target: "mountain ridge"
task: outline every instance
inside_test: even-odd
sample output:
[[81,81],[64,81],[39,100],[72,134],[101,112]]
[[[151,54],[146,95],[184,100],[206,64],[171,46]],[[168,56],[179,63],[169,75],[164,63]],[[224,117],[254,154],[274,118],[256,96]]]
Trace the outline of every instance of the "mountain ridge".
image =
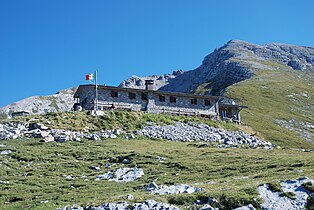
[[[160,90],[180,92],[190,92],[213,95],[221,95],[227,87],[243,80],[251,78],[253,74],[252,68],[272,68],[271,66],[265,65],[258,62],[254,62],[254,59],[261,61],[272,61],[274,60],[295,70],[304,70],[307,68],[314,68],[314,48],[310,47],[302,47],[279,43],[272,43],[264,45],[256,45],[240,40],[231,40],[221,47],[215,50],[204,58],[200,66],[193,70],[185,71],[178,75],[174,75],[169,79],[165,81],[163,86],[159,85],[157,86]],[[146,79],[153,79],[150,77],[138,77],[137,80],[133,80],[128,79],[122,82],[119,86],[128,87],[136,87],[136,82],[145,80]],[[205,83],[212,83],[206,85],[212,90],[209,92],[198,92],[196,87]],[[248,63],[243,64],[244,60]],[[162,82],[158,80],[159,84]]]

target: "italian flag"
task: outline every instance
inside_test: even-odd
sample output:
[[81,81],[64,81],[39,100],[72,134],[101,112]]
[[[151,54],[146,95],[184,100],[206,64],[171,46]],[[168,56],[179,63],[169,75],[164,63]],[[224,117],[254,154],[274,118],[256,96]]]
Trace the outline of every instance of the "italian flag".
[[93,80],[94,78],[94,74],[87,74],[86,76],[86,80]]

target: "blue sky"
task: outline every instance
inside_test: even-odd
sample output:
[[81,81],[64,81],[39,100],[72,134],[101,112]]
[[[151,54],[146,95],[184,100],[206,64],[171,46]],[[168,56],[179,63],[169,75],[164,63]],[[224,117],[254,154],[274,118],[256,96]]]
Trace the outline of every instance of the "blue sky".
[[1,77],[0,88],[1,92],[0,107],[33,95],[49,95],[66,88],[73,87],[86,83],[84,74],[98,70],[99,84],[117,85],[122,81],[133,75],[143,76],[148,75],[170,73],[177,69],[190,70],[199,66],[205,56],[231,39],[239,39],[258,44],[277,42],[306,46],[314,46],[314,0],[222,0],[218,1],[212,0],[105,0],[0,0],[0,65]]

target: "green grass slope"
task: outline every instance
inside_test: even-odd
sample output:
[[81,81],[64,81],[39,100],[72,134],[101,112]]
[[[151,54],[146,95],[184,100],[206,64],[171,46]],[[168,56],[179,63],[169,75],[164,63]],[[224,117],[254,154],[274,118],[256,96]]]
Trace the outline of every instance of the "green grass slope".
[[[251,203],[257,208],[260,202],[258,197],[257,188],[260,184],[269,183],[277,184],[279,180],[294,179],[304,176],[314,178],[314,152],[305,153],[299,150],[287,149],[266,150],[262,149],[221,149],[206,147],[201,147],[202,143],[188,143],[143,139],[132,140],[120,139],[110,139],[95,141],[88,141],[59,143],[55,142],[47,143],[39,142],[37,138],[28,140],[6,140],[1,142],[3,150],[10,149],[12,153],[5,155],[0,155],[0,179],[9,183],[0,183],[0,209],[55,209],[71,204],[76,204],[87,206],[119,201],[138,202],[148,199],[174,204],[184,209],[190,209],[197,198],[206,201],[209,196],[217,199],[221,205],[219,209],[230,209]],[[118,183],[105,180],[95,181],[96,176],[121,167],[137,167],[143,169],[145,175],[136,181],[127,183]],[[158,185],[187,184],[197,187],[202,187],[206,190],[199,193],[172,195],[153,195],[145,191],[145,187],[154,180]],[[122,156],[131,160],[130,164],[119,163],[115,165],[107,159]],[[100,171],[92,170],[89,166],[100,166]],[[130,201],[126,199],[128,194],[132,194],[135,199]],[[160,162],[158,157],[164,157],[164,162]],[[67,179],[67,175],[73,177],[73,179]],[[109,163],[110,169],[104,166]]]
[[114,129],[119,128],[125,131],[133,131],[137,129],[143,128],[147,123],[150,124],[152,123],[161,125],[174,124],[177,122],[185,122],[183,123],[192,122],[202,123],[218,128],[223,128],[229,130],[239,130],[244,128],[238,126],[234,123],[210,120],[207,118],[202,118],[190,116],[177,116],[158,114],[139,112],[132,112],[116,110],[114,111],[107,111],[101,116],[94,117],[86,112],[72,112],[74,111],[67,112],[49,113],[41,115],[32,115],[21,117],[14,118],[9,120],[1,120],[4,122],[18,122],[31,123],[38,122],[42,123],[46,125],[50,128],[57,129],[64,129],[74,131],[80,131],[89,132],[103,130]]
[[[305,148],[314,148],[314,129],[310,126],[314,125],[314,70],[303,71],[305,72],[294,70],[289,67],[276,62],[268,61],[254,61],[266,66],[271,67],[267,70],[263,69],[252,69],[255,75],[250,79],[243,81],[229,87],[225,95],[234,99],[239,103],[250,107],[245,109],[241,112],[243,122],[259,132],[265,139],[284,147]],[[245,64],[245,61],[239,61]]]

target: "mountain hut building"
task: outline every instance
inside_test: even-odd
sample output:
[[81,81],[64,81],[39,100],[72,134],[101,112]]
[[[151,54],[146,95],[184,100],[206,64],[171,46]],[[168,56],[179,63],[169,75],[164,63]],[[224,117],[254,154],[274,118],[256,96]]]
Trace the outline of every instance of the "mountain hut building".
[[100,85],[97,86],[97,101],[95,100],[96,96],[95,85],[80,85],[77,90],[74,96],[76,102],[74,106],[75,110],[83,109],[84,110],[110,110],[119,109],[117,110],[139,111],[151,113],[196,116],[205,117],[211,119],[220,119],[234,121],[240,123],[240,112],[243,108],[247,108],[246,106],[242,106],[230,104],[220,104],[222,97],[216,96],[199,95],[186,93],[168,92],[155,90],[153,80],[147,80],[145,84],[147,88],[143,89],[128,88]]

